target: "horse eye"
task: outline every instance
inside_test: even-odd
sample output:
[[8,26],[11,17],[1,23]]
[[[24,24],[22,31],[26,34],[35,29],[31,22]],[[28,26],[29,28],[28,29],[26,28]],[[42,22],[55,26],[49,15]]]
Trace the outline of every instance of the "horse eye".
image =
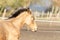
[[36,20],[34,19],[36,18],[32,17],[33,20]]
[[32,19],[33,20],[34,20],[33,16]]
[[34,16],[31,16],[31,19],[34,20],[35,20]]

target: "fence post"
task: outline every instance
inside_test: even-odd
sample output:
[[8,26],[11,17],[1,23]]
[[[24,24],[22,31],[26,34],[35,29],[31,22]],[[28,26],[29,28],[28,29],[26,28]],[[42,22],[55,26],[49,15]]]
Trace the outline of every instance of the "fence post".
[[2,15],[2,19],[5,19],[6,13],[6,9],[4,9],[4,11]]

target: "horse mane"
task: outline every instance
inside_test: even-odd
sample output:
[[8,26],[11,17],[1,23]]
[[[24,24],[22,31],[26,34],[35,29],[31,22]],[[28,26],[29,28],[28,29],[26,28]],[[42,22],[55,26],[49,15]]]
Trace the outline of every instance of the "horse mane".
[[15,11],[11,17],[8,18],[13,18],[18,16],[20,14],[25,11],[28,11],[29,13],[30,9],[28,8],[21,8],[23,9],[19,9]]

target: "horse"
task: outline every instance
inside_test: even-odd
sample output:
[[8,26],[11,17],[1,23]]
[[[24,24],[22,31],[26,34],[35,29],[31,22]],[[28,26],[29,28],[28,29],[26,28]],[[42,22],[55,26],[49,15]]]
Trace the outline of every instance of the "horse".
[[[20,31],[24,24],[29,25],[27,26],[32,32],[33,30],[33,32],[37,30],[37,26],[35,21],[33,20],[35,20],[29,8],[23,8],[25,9],[21,9],[14,13],[18,13],[18,16],[14,15],[16,16],[7,20],[0,20],[0,40],[19,40],[20,35]],[[12,19],[12,20],[11,21],[11,19]]]

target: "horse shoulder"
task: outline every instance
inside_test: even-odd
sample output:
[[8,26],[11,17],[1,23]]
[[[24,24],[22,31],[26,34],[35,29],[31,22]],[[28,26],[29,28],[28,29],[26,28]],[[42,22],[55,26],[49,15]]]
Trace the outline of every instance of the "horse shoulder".
[[0,24],[0,40],[6,40],[6,37],[4,29]]

